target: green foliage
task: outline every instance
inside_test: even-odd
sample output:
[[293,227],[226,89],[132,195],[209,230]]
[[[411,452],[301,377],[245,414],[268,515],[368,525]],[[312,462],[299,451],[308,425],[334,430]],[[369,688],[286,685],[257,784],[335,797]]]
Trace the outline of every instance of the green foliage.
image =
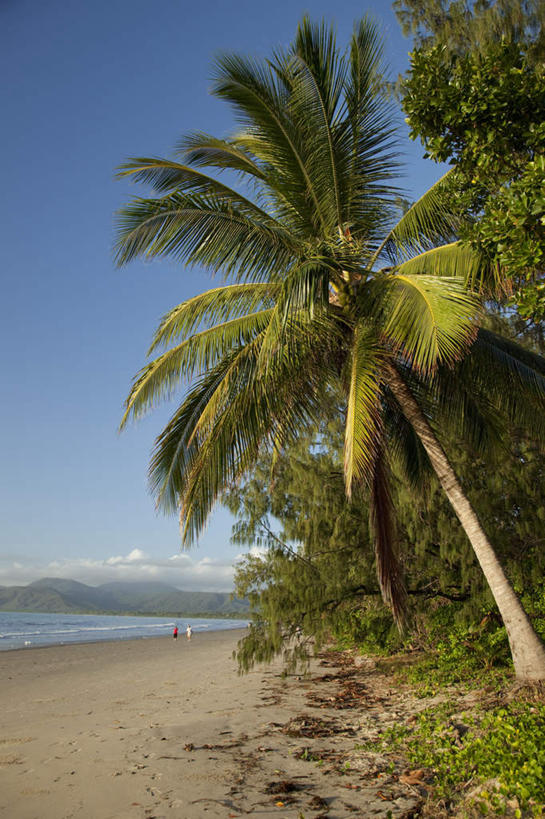
[[372,598],[364,598],[359,603],[358,607],[347,610],[341,620],[337,623],[332,635],[340,649],[351,649],[355,647],[363,655],[388,655],[402,648],[403,638],[393,621],[391,614],[385,607],[379,605],[377,601]]
[[[460,799],[468,782],[474,786],[489,780],[499,780],[499,794],[505,798],[516,798],[523,809],[529,809],[532,816],[541,816],[544,806],[543,795],[545,791],[545,766],[543,762],[543,735],[545,728],[545,704],[515,700],[508,704],[472,714],[452,714],[452,707],[447,704],[427,709],[418,716],[413,727],[401,727],[385,732],[382,737],[382,746],[389,751],[402,751],[412,766],[430,768],[433,773],[434,798]],[[492,813],[504,813],[506,802],[492,793],[481,790],[478,801]]]
[[[471,214],[474,218],[461,226],[460,235],[466,246],[488,258],[501,272],[505,294],[512,294],[521,316],[535,323],[545,319],[545,285],[542,280],[545,249],[545,74],[536,53],[544,48],[542,19],[532,18],[533,10],[519,8],[520,23],[498,22],[498,31],[489,30],[482,38],[468,36],[479,30],[488,11],[475,7],[465,20],[455,16],[461,10],[453,4],[453,17],[448,24],[430,26],[429,36],[417,35],[418,47],[411,56],[411,67],[402,84],[403,102],[413,139],[419,137],[425,146],[426,155],[437,161],[456,163],[449,180],[449,196],[457,200],[460,211]],[[449,41],[443,34],[448,26],[466,31],[466,39]]]
[[501,42],[523,42],[533,62],[536,63],[545,56],[545,40],[543,26],[545,11],[541,0],[478,0],[469,3],[464,0],[394,0],[393,6],[405,36],[413,35],[416,46],[427,48],[439,43],[456,54],[465,54],[468,49],[479,50],[491,44]]
[[[349,502],[344,495],[342,468],[342,426],[339,421],[325,427],[315,436],[305,436],[275,460],[272,478],[270,457],[265,457],[256,464],[250,478],[225,495],[224,502],[237,518],[232,539],[238,545],[255,547],[238,566],[235,578],[236,595],[249,598],[252,610],[253,627],[239,647],[238,657],[241,668],[247,670],[254,662],[267,659],[287,649],[290,658],[289,644],[297,649],[292,659],[304,659],[309,645],[305,639],[312,636],[315,648],[332,635],[358,631],[356,623],[363,602],[376,597],[378,593],[368,521],[368,505],[360,493]],[[384,606],[376,600],[368,606],[384,610]],[[393,625],[391,614],[384,613],[391,629]]]
[[[416,616],[415,628],[406,641],[412,648],[417,648],[423,652],[421,657],[403,669],[401,676],[415,686],[420,697],[434,696],[443,686],[455,684],[473,688],[481,686],[484,680],[490,685],[501,689],[512,674],[512,665],[505,628],[494,609],[477,608],[471,617],[458,604],[441,605],[430,612],[419,612]],[[525,609],[532,620],[535,630],[541,637],[545,638],[545,584],[539,579],[532,582],[524,581],[525,591],[520,588],[522,573],[528,577],[534,559],[539,559],[540,549],[523,561],[509,563],[513,575],[517,565],[522,568],[515,585],[522,597]]]
[[[468,541],[434,479],[428,477],[426,493],[412,491],[393,460],[393,500],[396,512],[398,551],[409,594],[410,625],[404,637],[399,632],[388,609],[379,601],[372,541],[368,529],[369,501],[365,494],[347,501],[342,492],[342,424],[340,418],[278,455],[271,475],[271,458],[260,459],[249,478],[225,495],[225,502],[237,518],[232,537],[237,545],[262,548],[262,553],[251,552],[239,566],[236,575],[237,595],[250,598],[254,628],[240,646],[239,661],[242,669],[283,652],[300,632],[320,643],[332,638],[342,647],[357,647],[362,653],[383,654],[402,649],[403,642],[427,651],[427,659],[411,671],[411,679],[432,694],[444,681],[471,681],[474,675],[496,669],[501,679],[510,669],[507,639]],[[501,449],[501,463],[476,457],[452,438],[447,447],[454,452],[454,462],[484,523],[497,529],[497,549],[539,633],[545,632],[543,581],[545,563],[541,541],[531,535],[541,527],[544,459],[541,450],[523,440],[513,443],[509,456]],[[300,658],[308,644],[296,638]]]
[[480,175],[472,181],[476,184],[482,180],[493,181],[493,175],[500,171],[502,179],[519,169],[543,144],[542,116],[545,104],[543,78],[525,59],[517,45],[502,43],[491,47],[485,54],[471,52],[462,56],[453,55],[440,45],[427,51],[417,50],[411,56],[410,72],[403,87],[405,93],[403,104],[409,118],[412,138],[420,137],[424,141],[428,155],[436,161],[454,160],[459,168],[467,173],[472,169]]
[[435,696],[442,686],[456,684],[472,688],[482,684],[483,678],[491,685],[501,688],[512,673],[509,646],[505,629],[497,619],[488,614],[479,622],[452,624],[452,620],[458,613],[450,606],[445,606],[443,610],[426,618],[421,618],[420,626],[419,645],[424,648],[424,655],[401,672],[402,677],[415,686],[420,697]]

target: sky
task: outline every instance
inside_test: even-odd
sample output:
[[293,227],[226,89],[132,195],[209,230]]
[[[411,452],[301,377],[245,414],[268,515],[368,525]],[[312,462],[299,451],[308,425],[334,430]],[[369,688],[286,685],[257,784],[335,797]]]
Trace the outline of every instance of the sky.
[[[303,14],[335,23],[339,42],[345,44],[355,21],[368,11],[383,30],[387,60],[394,76],[405,69],[410,43],[403,38],[389,4],[287,0],[191,3],[186,0],[92,0],[0,0],[1,140],[3,159],[0,205],[0,264],[2,308],[0,327],[0,585],[25,584],[44,576],[68,577],[95,585],[113,580],[160,580],[185,589],[230,591],[239,549],[229,543],[232,520],[225,509],[217,509],[196,548],[182,554],[177,520],[157,514],[147,486],[147,465],[154,440],[169,416],[163,407],[120,435],[116,432],[132,377],[145,362],[146,349],[159,319],[174,305],[211,286],[207,273],[165,261],[135,262],[119,270],[113,261],[114,212],[140,189],[114,179],[115,168],[129,156],[168,155],[184,131],[201,130],[225,137],[235,126],[229,109],[209,94],[212,61],[219,52],[234,51],[266,57],[276,45],[288,45]],[[441,175],[437,167],[423,159],[421,146],[404,138],[407,194],[415,198]]]

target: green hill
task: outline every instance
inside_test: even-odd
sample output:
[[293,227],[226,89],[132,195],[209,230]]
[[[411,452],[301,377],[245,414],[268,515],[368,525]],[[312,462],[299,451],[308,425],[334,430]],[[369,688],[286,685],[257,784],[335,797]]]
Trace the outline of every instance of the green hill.
[[153,614],[234,616],[246,617],[249,607],[247,601],[230,599],[229,593],[220,593],[183,591],[167,584],[155,582],[143,582],[135,583],[125,582],[109,583],[94,587],[76,581],[57,578],[45,578],[25,586],[0,587],[0,611],[23,611],[57,613],[102,613],[125,614],[130,613]]

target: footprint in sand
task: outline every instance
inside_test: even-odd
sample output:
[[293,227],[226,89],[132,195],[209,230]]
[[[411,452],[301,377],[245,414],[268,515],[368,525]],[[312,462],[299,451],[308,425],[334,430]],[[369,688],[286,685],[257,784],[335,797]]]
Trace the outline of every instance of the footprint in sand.
[[35,737],[13,737],[9,738],[0,738],[0,745],[14,744],[18,744],[27,743],[35,740]]
[[21,796],[43,796],[47,795],[51,793],[48,789],[41,789],[28,787],[20,791]]
[[0,756],[0,766],[4,766],[17,765],[23,764],[24,759],[13,754],[8,755]]

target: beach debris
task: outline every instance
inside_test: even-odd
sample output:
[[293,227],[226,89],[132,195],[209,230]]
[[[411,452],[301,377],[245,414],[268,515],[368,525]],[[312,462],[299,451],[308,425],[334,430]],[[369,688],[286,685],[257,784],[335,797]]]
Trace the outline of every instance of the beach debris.
[[184,745],[184,750],[190,752],[194,750],[194,743],[190,742]]
[[347,752],[332,750],[334,749],[319,749],[308,746],[304,746],[293,753],[294,758],[310,762],[325,762],[337,764],[343,763],[347,757]]
[[320,666],[327,667],[346,668],[354,666],[354,658],[349,652],[339,651],[326,651],[319,654],[320,660]]
[[211,750],[228,750],[233,748],[242,746],[247,737],[244,736],[239,739],[234,740],[230,742],[210,744],[211,743],[206,743],[201,746],[202,749]]
[[[226,799],[222,799],[207,797],[199,798],[191,801],[190,804],[207,803],[215,803],[231,809],[232,810],[237,810],[237,806],[233,802],[232,800]],[[236,812],[235,816],[239,816],[241,814]],[[234,814],[228,814],[231,816]]]
[[279,781],[273,781],[267,784],[264,790],[264,793],[271,794],[284,794],[293,792],[302,789],[301,785],[290,780],[281,780]]
[[318,795],[314,795],[308,804],[309,809],[315,811],[319,810],[324,811],[329,811],[329,805],[327,801]]
[[399,777],[399,782],[404,784],[413,785],[422,785],[426,772],[424,769],[416,769],[418,770],[408,771]]
[[309,704],[313,707],[341,709],[351,709],[363,706],[361,701],[365,699],[365,703],[374,701],[369,692],[367,687],[362,683],[355,680],[351,679],[336,693],[332,695],[321,695],[315,692],[309,692],[305,695],[309,699]]
[[348,668],[335,673],[328,673],[319,677],[315,677],[312,681],[314,685],[321,683],[336,682],[342,682],[355,677],[358,672],[353,668]]
[[290,736],[297,737],[322,737],[331,736],[337,734],[349,735],[351,736],[355,734],[355,729],[348,725],[342,725],[335,719],[319,719],[306,714],[302,714],[292,718],[282,727],[282,732]]

